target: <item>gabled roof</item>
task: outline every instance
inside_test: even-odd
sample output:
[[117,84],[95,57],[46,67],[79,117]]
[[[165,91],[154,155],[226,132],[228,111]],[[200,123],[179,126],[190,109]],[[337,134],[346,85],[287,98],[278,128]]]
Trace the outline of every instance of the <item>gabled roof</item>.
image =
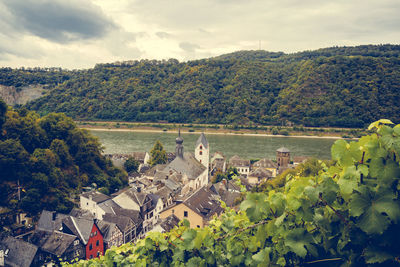
[[51,232],[55,230],[60,230],[62,227],[62,220],[67,217],[68,217],[68,215],[60,213],[54,212],[56,211],[51,211],[43,210],[39,219],[36,229],[45,231],[49,231]]
[[98,191],[91,191],[89,192],[83,193],[82,196],[88,199],[90,199],[91,197],[92,201],[93,201],[98,204],[107,200],[111,198],[110,197]]
[[215,214],[220,214],[223,210],[220,204],[218,195],[213,193],[210,189],[206,187],[202,187],[187,198],[183,201],[183,205],[184,204],[204,218],[208,219]]
[[130,188],[117,196],[113,199],[117,204],[123,208],[127,209],[131,206],[135,206],[134,205],[135,202],[139,207],[143,207],[146,202],[151,201],[151,200],[146,193],[140,193],[135,190],[136,189]]
[[5,258],[5,266],[20,267],[27,267],[31,266],[33,260],[37,252],[38,247],[34,245],[16,238],[9,236],[0,241],[0,249],[3,249],[5,252],[8,248],[7,256]]
[[141,216],[140,211],[134,210],[130,210],[124,209],[120,207],[115,207],[117,208],[114,208],[115,215],[120,216],[125,216],[130,218],[136,226],[140,225],[143,221],[143,219]]
[[209,145],[209,144],[204,134],[205,133],[201,133],[201,134],[197,140],[196,143],[195,147],[197,148],[200,144],[204,145],[202,146],[207,149]]
[[103,220],[102,221],[115,223],[122,232],[124,232],[128,230],[128,225],[129,227],[130,223],[134,224],[131,218],[130,218],[126,216],[122,216],[114,214],[107,213],[103,216]]
[[115,209],[118,208],[120,208],[120,206],[111,199],[110,199],[106,201],[101,203],[99,206],[105,213],[115,213]]
[[262,158],[264,159],[261,159],[253,164],[253,166],[257,167],[270,168],[277,168],[277,164],[271,160],[266,158]]
[[271,171],[261,168],[257,168],[253,170],[248,174],[248,177],[256,177],[260,179],[265,178],[269,178],[273,176]]
[[104,221],[105,220],[98,220],[97,223],[98,226],[103,235],[103,240],[106,242],[110,241],[112,238],[113,233],[116,231],[122,232],[118,227],[116,224],[116,223]]
[[231,165],[235,167],[250,167],[250,160],[246,160],[241,158],[237,155],[234,155],[234,156],[230,158],[229,163]]
[[189,179],[195,179],[200,175],[206,170],[206,167],[196,160],[194,156],[190,153],[184,153],[184,157],[183,158],[179,157],[176,157],[172,162],[168,164],[164,170],[165,171],[173,170],[181,174],[186,174]]
[[77,236],[57,231],[55,231],[49,236],[48,236],[44,243],[40,246],[41,249],[57,256],[62,256],[64,253],[68,248],[77,238]]
[[289,149],[285,147],[280,147],[282,148],[277,149],[277,152],[281,152],[286,153],[291,151]]
[[68,218],[63,219],[62,223],[75,235],[82,241],[82,243],[86,245],[89,240],[91,232],[93,227],[94,222],[95,221],[82,218],[78,218],[71,216],[66,217]]
[[173,214],[162,220],[162,222],[160,224],[163,229],[167,232],[168,232],[172,229],[179,224],[180,220]]

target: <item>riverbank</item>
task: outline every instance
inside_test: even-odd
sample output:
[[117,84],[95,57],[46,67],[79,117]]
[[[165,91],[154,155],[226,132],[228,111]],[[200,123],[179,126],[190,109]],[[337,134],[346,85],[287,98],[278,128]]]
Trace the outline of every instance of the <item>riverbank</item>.
[[[354,129],[320,128],[303,129],[302,131],[294,131],[293,127],[284,127],[264,126],[264,129],[230,129],[225,126],[215,125],[197,125],[189,124],[191,125],[180,124],[179,126],[181,133],[190,134],[199,134],[203,132],[207,134],[218,135],[231,135],[235,136],[239,135],[248,136],[273,137],[284,137],[307,138],[337,139],[348,138],[355,138],[358,136],[350,135],[348,131],[354,131]],[[165,132],[178,134],[178,125],[174,124],[150,124],[136,123],[114,122],[77,122],[78,126],[81,128],[93,131],[106,131],[129,132],[138,132],[161,133]],[[274,132],[275,128],[278,132]],[[285,134],[280,134],[281,131]]]

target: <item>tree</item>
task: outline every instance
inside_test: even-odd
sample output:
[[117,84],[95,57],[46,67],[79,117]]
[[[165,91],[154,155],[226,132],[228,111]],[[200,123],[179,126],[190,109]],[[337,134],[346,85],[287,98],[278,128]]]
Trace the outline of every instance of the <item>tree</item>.
[[129,173],[132,172],[136,172],[138,169],[139,165],[140,165],[138,161],[137,161],[132,157],[130,157],[125,161],[124,166],[125,170]]
[[157,140],[153,147],[153,148],[150,152],[151,155],[150,164],[152,166],[159,164],[165,164],[167,161],[167,157],[166,152],[163,147],[162,143],[158,140]]

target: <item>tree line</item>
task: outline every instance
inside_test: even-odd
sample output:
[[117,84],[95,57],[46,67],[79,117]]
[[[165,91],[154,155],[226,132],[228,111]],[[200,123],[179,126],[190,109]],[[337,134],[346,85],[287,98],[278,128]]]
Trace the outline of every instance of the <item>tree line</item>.
[[[145,122],[166,121],[180,123],[202,123],[280,125],[290,124],[308,126],[363,127],[369,123],[382,117],[388,118],[396,122],[400,121],[399,103],[400,79],[400,45],[369,45],[354,47],[335,47],[291,54],[256,51],[241,51],[213,58],[184,62],[172,59],[159,61],[155,60],[128,61],[96,65],[93,69],[74,71],[32,71],[28,73],[20,70],[0,69],[0,83],[10,85],[24,82],[49,82],[51,88],[46,95],[28,104],[29,109],[37,110],[39,114],[44,115],[53,112],[64,112],[75,119],[88,120],[111,120]],[[27,77],[43,77],[40,75],[49,75],[44,81],[27,80]]]

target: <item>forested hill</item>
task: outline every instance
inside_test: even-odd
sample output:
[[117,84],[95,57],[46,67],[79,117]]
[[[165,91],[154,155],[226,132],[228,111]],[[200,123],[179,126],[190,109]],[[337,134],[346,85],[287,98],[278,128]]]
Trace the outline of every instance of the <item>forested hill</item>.
[[[161,61],[151,60],[131,61],[96,65],[93,69],[77,71],[47,71],[49,83],[52,88],[47,95],[28,104],[27,107],[36,110],[41,114],[52,112],[64,112],[75,119],[141,121],[157,121],[211,123],[244,123],[281,124],[289,121],[307,126],[330,126],[361,127],[380,118],[387,118],[400,123],[400,45],[369,45],[356,47],[335,47],[289,54],[260,51],[241,51],[213,58],[180,63],[176,60]],[[22,73],[14,75],[16,83],[20,79],[26,82],[25,75],[36,76],[34,71]],[[0,85],[9,75],[0,75]],[[58,75],[56,79],[50,79],[54,73]],[[17,70],[6,69],[14,74]]]

